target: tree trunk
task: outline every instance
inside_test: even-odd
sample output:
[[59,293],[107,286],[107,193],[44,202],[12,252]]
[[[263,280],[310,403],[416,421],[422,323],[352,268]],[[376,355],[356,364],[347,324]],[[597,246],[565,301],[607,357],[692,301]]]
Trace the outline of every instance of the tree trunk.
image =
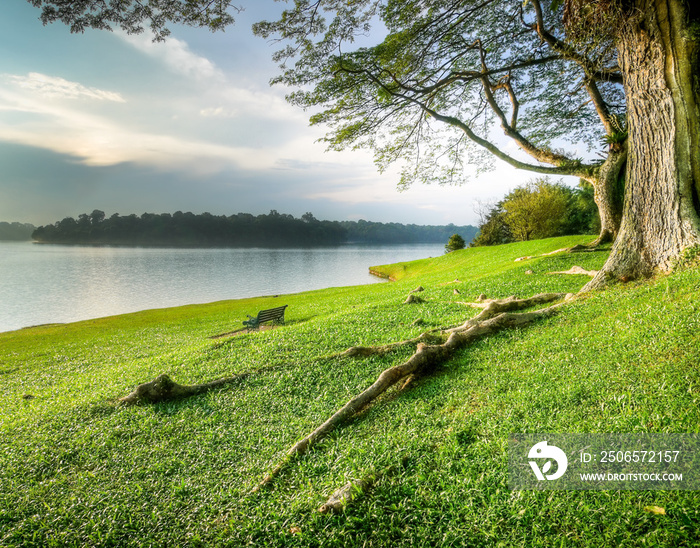
[[592,245],[597,245],[615,241],[619,232],[622,214],[622,200],[618,190],[618,182],[627,160],[627,151],[626,144],[621,144],[614,150],[610,150],[606,159],[597,172],[597,177],[588,181],[593,184],[595,202],[598,208],[601,226],[599,235]]
[[601,287],[610,279],[631,279],[652,274],[656,271],[668,272],[685,248],[700,244],[700,226],[698,193],[700,182],[699,124],[700,86],[698,79],[698,7],[690,7],[691,0],[633,0],[631,14],[620,32],[617,45],[626,96],[629,135],[624,208],[620,231],[608,260],[599,274],[583,290]]

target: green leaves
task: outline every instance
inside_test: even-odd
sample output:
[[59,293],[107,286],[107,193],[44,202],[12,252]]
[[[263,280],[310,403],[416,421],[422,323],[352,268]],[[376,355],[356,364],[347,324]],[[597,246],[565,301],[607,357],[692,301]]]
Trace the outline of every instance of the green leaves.
[[212,31],[223,30],[226,26],[235,23],[230,11],[239,9],[232,5],[233,0],[155,0],[137,1],[133,0],[102,2],[79,0],[66,1],[62,0],[28,0],[32,5],[41,9],[41,19],[44,24],[60,22],[70,27],[71,32],[81,33],[90,28],[101,30],[112,30],[115,25],[130,34],[138,34],[144,32],[146,25],[153,35],[155,41],[164,40],[170,33],[167,25],[171,23],[207,28]]

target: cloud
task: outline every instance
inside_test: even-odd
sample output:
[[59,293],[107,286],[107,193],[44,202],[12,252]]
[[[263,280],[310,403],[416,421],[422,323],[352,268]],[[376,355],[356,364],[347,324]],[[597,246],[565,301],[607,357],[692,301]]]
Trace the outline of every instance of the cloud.
[[234,83],[211,61],[193,52],[184,41],[173,38],[164,43],[152,43],[147,37],[120,35],[122,40],[158,60],[177,76],[175,80],[152,71],[149,79],[117,80],[119,86],[128,86],[128,105],[121,90],[109,90],[91,86],[57,76],[31,72],[25,75],[11,74],[0,75],[0,140],[47,150],[70,156],[73,162],[89,166],[105,166],[129,163],[154,167],[163,171],[182,170],[195,175],[218,173],[233,168],[258,173],[266,170],[324,168],[329,172],[339,163],[324,156],[322,146],[313,144],[316,130],[307,127],[306,114],[286,103],[280,90],[257,89],[257,84]]
[[196,99],[202,106],[199,110],[200,117],[212,119],[230,119],[253,116],[266,119],[287,120],[307,124],[308,116],[299,109],[288,104],[284,98],[284,92],[279,88],[273,89],[248,82],[241,81],[241,75],[237,73],[235,83],[212,61],[192,51],[185,41],[170,37],[164,42],[154,42],[146,35],[129,35],[123,32],[115,32],[117,36],[132,47],[163,64],[171,72],[185,77],[201,91]]
[[[169,170],[182,169],[194,174],[214,173],[232,166],[251,171],[273,168],[280,155],[293,154],[303,145],[294,144],[296,137],[274,144],[263,142],[261,146],[254,146],[255,140],[234,144],[231,140],[242,130],[251,135],[249,121],[244,129],[232,123],[225,136],[210,137],[201,129],[206,122],[199,117],[169,125],[161,120],[132,116],[133,109],[145,108],[148,103],[139,103],[138,93],[127,107],[122,107],[126,102],[120,93],[91,87],[59,77],[32,72],[26,75],[3,74],[0,78],[0,140],[45,149],[72,156],[76,162],[91,166],[104,166],[130,162]],[[246,90],[226,89],[221,91],[249,117],[277,103]],[[229,107],[203,108],[193,111],[204,117],[235,117],[235,107]],[[183,99],[175,95],[161,98],[160,106],[168,110],[167,101],[172,101],[171,108],[178,113]],[[192,101],[208,101],[204,96],[187,96]]]
[[103,101],[110,101],[122,103],[126,102],[124,98],[118,93],[85,86],[79,83],[70,81],[62,78],[34,72],[31,72],[25,76],[15,75],[2,75],[7,79],[20,88],[34,92],[48,98],[83,99],[91,99]]
[[163,62],[171,71],[197,80],[206,79],[224,79],[224,74],[216,65],[206,58],[191,51],[187,43],[171,36],[164,42],[153,42],[147,34],[135,35],[129,35],[120,31],[114,33],[131,46],[144,53]]
[[184,168],[197,173],[217,171],[231,165],[253,169],[261,164],[261,152],[244,147],[235,147],[142,130],[120,123],[117,117],[89,113],[71,105],[44,101],[42,91],[27,94],[0,87],[0,111],[4,113],[3,118],[12,119],[12,123],[0,123],[0,140],[46,149],[75,157],[78,162],[92,166],[103,166],[132,162],[169,169]]
[[233,118],[237,116],[239,112],[237,109],[223,108],[225,107],[211,107],[205,108],[200,110],[200,115],[206,118]]

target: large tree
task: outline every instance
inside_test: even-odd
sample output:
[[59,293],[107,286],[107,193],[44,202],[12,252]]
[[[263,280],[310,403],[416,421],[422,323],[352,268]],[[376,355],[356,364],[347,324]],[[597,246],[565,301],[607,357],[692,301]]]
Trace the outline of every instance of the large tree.
[[610,258],[597,278],[588,287],[600,287],[607,278],[631,278],[648,275],[657,270],[668,271],[686,248],[700,244],[700,150],[699,146],[700,132],[700,5],[694,0],[628,0],[624,2],[569,0],[566,9],[572,24],[589,25],[602,34],[614,36],[625,90],[629,133],[629,157],[627,169],[624,208],[620,233],[614,244]]
[[[277,21],[258,25],[257,29],[263,36],[277,36],[289,44],[277,55],[285,70],[277,81],[301,88],[290,99],[305,107],[323,107],[313,120],[331,125],[328,141],[331,147],[368,146],[376,151],[380,167],[401,157],[415,159],[413,170],[404,173],[404,181],[437,178],[445,180],[456,177],[471,143],[516,167],[544,173],[576,175],[595,184],[604,233],[619,234],[607,264],[589,287],[600,287],[608,278],[632,278],[670,269],[685,248],[699,243],[698,194],[700,179],[698,145],[698,64],[699,8],[688,0],[466,0],[364,1],[347,5],[327,0],[299,1]],[[604,128],[609,150],[603,164],[586,164],[567,153],[547,147],[556,138],[591,141],[597,118]],[[504,151],[489,131],[491,121],[500,125],[506,135],[537,162],[525,162]],[[352,47],[376,20],[381,20],[387,29],[382,42],[370,47]],[[620,212],[611,196],[626,162],[625,210]],[[435,121],[457,130],[440,138]]]
[[[288,43],[277,55],[284,71],[275,81],[301,88],[289,98],[303,107],[322,107],[311,121],[331,126],[327,141],[331,148],[366,147],[374,149],[380,168],[400,159],[406,161],[401,184],[419,181],[462,182],[464,161],[487,168],[496,157],[518,168],[540,173],[577,176],[593,184],[601,215],[600,241],[616,237],[620,225],[621,201],[615,192],[627,157],[621,74],[613,41],[609,38],[579,47],[566,38],[561,2],[508,0],[472,1],[427,0],[401,1],[364,1],[340,8],[333,1],[298,2],[277,21],[257,24],[256,32]],[[374,46],[357,48],[354,44],[379,19],[387,29],[383,40]],[[599,149],[604,138],[606,146],[601,159],[587,162],[578,157],[581,143]],[[507,141],[517,145],[520,155],[507,151]],[[505,139],[492,130],[499,124]],[[556,149],[553,144],[568,145],[568,150]],[[324,14],[333,18],[326,24],[322,18]]]
[[[374,150],[380,169],[398,160],[407,160],[401,184],[417,181],[461,182],[465,161],[485,167],[496,157],[518,168],[546,174],[573,175],[593,183],[601,215],[601,238],[616,237],[610,258],[590,287],[599,287],[610,277],[623,279],[648,275],[657,269],[667,271],[686,248],[700,243],[700,195],[698,46],[700,9],[692,0],[357,0],[296,0],[277,21],[259,23],[255,29],[261,36],[278,38],[285,47],[275,55],[284,70],[274,81],[296,87],[289,100],[304,107],[317,109],[311,121],[330,126],[326,140],[331,148],[368,147]],[[146,22],[158,39],[167,35],[167,20],[219,28],[232,21],[230,0],[28,0],[41,8],[44,22],[61,20],[77,32],[87,27],[108,28],[114,24],[138,33]],[[562,143],[595,145],[603,137],[607,147],[600,162],[583,162],[577,148],[557,149]],[[495,126],[530,159],[510,153],[494,130]],[[626,172],[624,210],[614,198],[623,168]],[[381,38],[363,46],[378,34]]]

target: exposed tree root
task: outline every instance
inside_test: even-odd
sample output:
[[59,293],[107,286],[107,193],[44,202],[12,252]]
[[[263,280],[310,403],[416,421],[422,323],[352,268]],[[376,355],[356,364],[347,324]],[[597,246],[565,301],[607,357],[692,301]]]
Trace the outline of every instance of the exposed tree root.
[[602,231],[596,239],[586,246],[592,250],[606,244],[613,242],[615,238],[615,234],[610,230]]
[[368,347],[364,346],[358,346],[352,347],[341,353],[337,354],[331,357],[361,357],[378,356],[390,353],[400,348],[411,345],[415,345],[422,342],[441,342],[445,339],[435,334],[441,329],[437,329],[425,332],[414,338],[385,345]]
[[571,247],[562,248],[549,252],[534,256],[526,256],[520,257],[515,259],[515,262],[537,258],[539,258],[565,252],[569,253],[584,252],[590,252],[595,250],[589,246],[585,246],[580,244],[577,244]]
[[561,248],[550,252],[539,255],[533,256],[526,256],[520,257],[515,259],[515,262],[536,258],[552,255],[559,253],[565,252],[569,252],[572,248]]
[[535,306],[552,302],[563,299],[569,300],[574,294],[554,293],[542,293],[526,299],[517,299],[514,295],[503,299],[493,299],[479,298],[479,302],[471,303],[460,303],[469,306],[483,309],[481,313],[457,327],[445,331],[448,333],[463,330],[475,325],[479,322],[489,319],[503,312],[521,310]]
[[128,395],[117,400],[125,405],[132,405],[146,403],[155,403],[173,400],[207,392],[238,381],[248,376],[247,373],[231,377],[228,377],[205,383],[194,385],[181,385],[175,382],[166,374],[161,374],[152,381],[144,383],[139,385]]
[[[379,347],[356,347],[345,352],[344,356],[367,356],[385,352],[406,344],[417,343],[416,351],[406,362],[384,370],[370,387],[354,397],[316,429],[290,448],[283,459],[252,491],[256,492],[272,482],[292,460],[306,453],[321,439],[369,405],[381,395],[401,380],[411,376],[417,377],[425,374],[449,359],[458,350],[485,335],[509,328],[526,326],[538,319],[552,315],[572,294],[553,293],[537,295],[528,299],[518,299],[514,297],[498,300],[486,299],[470,305],[483,308],[482,312],[476,317],[455,328],[449,329],[443,332],[448,339],[440,344],[425,344],[423,337],[432,333],[425,333],[415,339]],[[566,296],[566,300],[543,309],[524,313],[516,313],[510,311],[552,302]]]
[[549,274],[554,274],[577,275],[586,275],[591,277],[595,277],[598,273],[598,271],[592,270],[590,271],[586,270],[579,266],[573,266],[567,271],[559,271],[549,272]]
[[335,491],[321,507],[317,510],[321,513],[335,512],[336,513],[342,512],[347,506],[359,498],[378,481],[383,477],[392,473],[396,470],[397,466],[393,465],[378,472],[373,472],[358,480],[352,481]]
[[338,513],[343,511],[346,506],[358,498],[368,489],[374,485],[378,478],[376,474],[371,474],[361,479],[350,482],[334,492],[329,498],[318,510],[321,513],[335,512]]

